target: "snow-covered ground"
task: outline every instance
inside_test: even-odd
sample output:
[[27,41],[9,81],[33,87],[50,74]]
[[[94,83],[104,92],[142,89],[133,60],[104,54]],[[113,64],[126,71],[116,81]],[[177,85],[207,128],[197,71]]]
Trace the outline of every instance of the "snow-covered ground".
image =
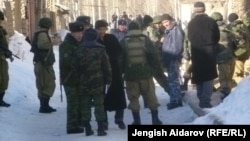
[[[39,106],[39,102],[37,96],[37,91],[35,85],[35,77],[34,77],[32,60],[33,54],[29,53],[30,46],[26,44],[23,37],[16,33],[10,41],[10,48],[13,50],[21,50],[25,54],[22,60],[16,59],[12,62],[9,62],[9,72],[10,78],[9,87],[6,93],[5,100],[11,104],[11,107],[7,108],[0,107],[0,141],[67,141],[71,140],[78,141],[84,140],[95,141],[103,140],[112,141],[127,141],[127,130],[120,130],[114,123],[114,113],[112,112],[108,113],[110,126],[109,126],[108,135],[103,137],[93,136],[87,137],[83,134],[67,135],[66,132],[66,105],[65,94],[63,91],[63,102],[61,102],[60,95],[59,77],[58,60],[58,46],[53,47],[58,61],[54,65],[56,76],[56,82],[57,86],[54,95],[51,100],[51,105],[57,109],[57,112],[50,114],[42,114],[38,112]],[[250,124],[250,97],[249,93],[250,89],[250,78],[245,78],[233,92],[222,103],[215,107],[207,110],[208,114],[202,117],[197,117],[187,104],[182,107],[171,110],[167,110],[166,105],[169,101],[169,96],[165,93],[163,89],[156,84],[156,93],[158,97],[160,105],[159,110],[159,116],[163,123],[164,124],[213,124],[214,117],[226,124]],[[151,115],[148,109],[142,107],[141,110],[142,124],[151,124]],[[126,124],[132,123],[132,116],[130,111],[126,108],[124,118]],[[97,126],[93,116],[92,125],[96,132]],[[189,93],[193,93],[195,96],[195,90],[190,90]],[[24,45],[21,48],[20,44]],[[140,101],[142,106],[142,101]]]

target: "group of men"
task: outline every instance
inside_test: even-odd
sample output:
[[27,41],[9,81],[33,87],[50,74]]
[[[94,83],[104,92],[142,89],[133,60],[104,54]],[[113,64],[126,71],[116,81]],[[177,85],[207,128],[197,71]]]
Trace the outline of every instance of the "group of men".
[[[159,125],[163,124],[158,115],[158,107],[159,105],[155,90],[154,78],[163,88],[170,97],[170,101],[167,105],[167,109],[171,110],[182,106],[182,98],[180,78],[180,72],[181,60],[185,59],[191,62],[191,68],[187,70],[192,81],[196,85],[200,108],[208,108],[212,107],[210,100],[213,91],[214,79],[219,76],[220,88],[225,97],[230,93],[233,87],[233,83],[232,78],[244,78],[244,63],[249,57],[249,35],[250,21],[248,16],[242,22],[235,13],[229,15],[229,25],[223,22],[223,17],[220,13],[216,12],[209,16],[205,13],[205,4],[202,2],[195,2],[194,7],[193,16],[187,27],[186,33],[171,15],[167,14],[159,15],[152,17],[146,14],[143,18],[142,26],[135,21],[127,21],[121,18],[117,22],[117,28],[113,29],[108,33],[108,21],[99,19],[95,23],[93,28],[90,23],[91,19],[89,16],[79,16],[75,21],[68,24],[69,31],[64,40],[59,46],[59,57],[60,83],[63,87],[67,98],[67,133],[72,134],[85,132],[86,136],[94,135],[90,122],[92,118],[91,108],[95,108],[94,115],[98,125],[97,136],[105,136],[108,129],[108,111],[115,111],[115,123],[121,129],[127,129],[124,120],[124,109],[128,107],[131,110],[133,118],[133,125],[141,125],[140,108],[139,97],[142,95],[145,106],[149,108],[151,112],[153,125]],[[31,50],[34,54],[34,71],[36,78],[36,85],[40,102],[39,113],[51,113],[57,111],[49,103],[52,96],[55,90],[55,73],[53,67],[55,60],[52,43],[49,34],[49,30],[53,24],[50,18],[44,17],[39,20],[40,29],[34,33]],[[8,44],[5,37],[6,31],[0,26],[0,106],[6,107],[11,106],[2,99],[8,86],[8,65],[6,58],[11,58],[11,53],[8,49]],[[4,20],[4,15],[0,11],[0,21]],[[126,102],[126,95],[129,101],[128,106]],[[241,80],[236,80],[236,84]]]

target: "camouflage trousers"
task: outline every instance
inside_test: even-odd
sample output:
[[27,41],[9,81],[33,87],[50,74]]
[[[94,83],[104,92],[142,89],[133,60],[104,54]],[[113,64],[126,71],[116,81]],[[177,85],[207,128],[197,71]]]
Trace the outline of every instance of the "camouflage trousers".
[[231,61],[230,59],[227,63],[219,64],[218,65],[218,76],[220,85],[220,89],[227,93],[229,93],[233,87],[233,77],[235,62],[233,58]]
[[79,99],[80,103],[81,117],[81,121],[84,122],[89,121],[91,120],[92,114],[91,108],[94,106],[94,113],[96,121],[105,121],[106,117],[105,115],[104,100],[103,88],[89,89],[87,89],[87,88],[80,92]]
[[233,78],[233,79],[237,84],[243,79],[244,75],[244,70],[245,60],[237,60],[236,58],[235,63],[234,71]]
[[67,130],[73,130],[77,128],[81,125],[81,115],[80,111],[79,96],[78,97],[79,93],[78,87],[74,86],[64,86],[64,88],[67,100],[67,122],[66,126]]
[[126,85],[126,91],[129,102],[128,107],[130,109],[134,112],[138,112],[140,110],[140,106],[139,99],[140,95],[143,94],[150,110],[154,111],[157,110],[158,106],[159,106],[157,98],[155,92],[155,86],[152,76],[151,78],[143,80],[133,81],[125,81]]
[[48,98],[52,97],[55,90],[56,85],[55,82],[55,75],[54,71],[53,66],[46,66],[39,62],[35,64],[34,69],[36,80],[36,86],[38,90],[38,97],[43,97]]
[[8,61],[7,63],[6,59],[2,59],[0,55],[0,93],[4,93],[5,91],[8,87],[9,78],[8,69]]
[[167,70],[169,85],[169,89],[170,103],[179,103],[181,99],[181,95],[180,82],[180,61],[178,60],[171,60],[173,61],[169,61],[171,62],[166,66]]

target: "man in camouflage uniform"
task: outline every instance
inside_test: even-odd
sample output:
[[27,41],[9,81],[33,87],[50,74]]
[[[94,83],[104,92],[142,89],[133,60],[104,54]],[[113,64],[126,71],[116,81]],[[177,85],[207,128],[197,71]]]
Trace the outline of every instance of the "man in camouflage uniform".
[[[250,12],[246,12],[248,13],[245,13],[242,19],[242,20],[244,24],[247,28],[250,34]],[[244,72],[245,76],[249,76],[250,74],[250,58],[248,58],[245,63],[244,70]]]
[[9,80],[8,67],[8,63],[6,59],[8,58],[12,59],[11,58],[12,53],[8,50],[8,43],[6,37],[5,37],[7,34],[6,30],[1,26],[1,22],[2,23],[4,19],[4,15],[3,12],[0,11],[0,107],[8,107],[11,105],[7,103],[3,100],[3,98],[8,87]]
[[247,59],[249,59],[250,50],[249,45],[249,31],[245,25],[244,24],[242,20],[236,20],[238,19],[238,15],[235,13],[231,13],[228,18],[230,22],[227,26],[228,31],[232,34],[233,41],[231,44],[233,47],[234,54],[236,58],[235,63],[235,65],[233,77],[234,80],[237,84],[243,79],[244,75],[244,66]]
[[76,56],[72,62],[75,69],[79,74],[80,82],[80,94],[79,96],[81,108],[80,107],[82,116],[81,119],[85,128],[86,137],[87,136],[93,135],[93,131],[90,124],[91,116],[92,115],[91,108],[91,102],[92,100],[94,105],[95,111],[95,118],[97,122],[98,126],[97,135],[99,136],[103,136],[107,135],[104,128],[103,123],[105,120],[104,97],[103,91],[104,87],[110,85],[111,81],[111,68],[109,60],[104,46],[98,43],[97,44],[97,39],[98,35],[97,31],[91,28],[84,31],[84,42],[76,52]]
[[83,25],[79,22],[71,22],[73,23],[69,23],[69,30],[72,32],[67,34],[61,45],[60,43],[59,50],[59,59],[60,77],[61,85],[63,85],[67,99],[67,133],[69,134],[78,133],[82,133],[83,129],[79,127],[80,123],[80,116],[79,94],[79,79],[76,74],[73,70],[71,62],[72,62],[72,58],[75,56],[75,52],[78,48],[80,45],[83,35],[83,29],[84,31]]
[[[162,48],[162,44],[160,41],[161,37],[162,39],[163,34],[160,33],[161,19],[162,21],[161,16],[156,16],[153,18],[152,19],[149,15],[145,15],[144,18],[144,25],[146,25],[143,29],[143,34],[149,37],[149,38],[152,42],[154,46],[155,48],[156,46],[156,51],[158,51],[158,56],[160,61],[162,61],[161,55],[162,56],[161,52]],[[164,73],[163,66],[162,68],[162,63],[160,62],[159,66],[154,68],[153,73],[154,71],[154,77],[161,87],[168,93],[168,81],[167,77]]]
[[49,105],[50,98],[52,97],[55,90],[55,75],[53,67],[54,61],[55,63],[55,58],[53,50],[53,45],[50,38],[48,31],[52,25],[52,21],[50,18],[44,17],[39,20],[39,24],[40,28],[37,32],[35,32],[32,43],[32,47],[31,52],[35,53],[34,54],[33,63],[34,61],[34,69],[36,80],[36,85],[38,92],[38,97],[40,101],[40,107],[39,112],[42,113],[49,113],[57,111]]
[[233,80],[232,80],[234,69],[235,62],[233,54],[233,49],[231,45],[230,47],[230,41],[231,43],[232,39],[230,39],[230,32],[228,32],[226,28],[226,24],[223,22],[223,18],[222,14],[218,12],[214,12],[211,16],[217,23],[220,31],[220,39],[218,44],[217,53],[217,58],[216,60],[218,65],[217,70],[218,68],[218,74],[220,86],[220,91],[223,95],[222,99],[223,99],[231,92]]
[[120,42],[123,48],[122,63],[121,65],[123,69],[124,77],[126,88],[127,96],[129,100],[129,104],[128,107],[132,112],[133,117],[134,121],[132,124],[137,125],[141,125],[140,113],[140,109],[139,98],[141,94],[144,94],[146,98],[148,106],[151,111],[152,119],[152,124],[156,125],[158,124],[162,124],[158,117],[158,101],[155,92],[155,85],[153,81],[153,74],[152,70],[154,69],[155,65],[159,64],[159,60],[157,51],[148,37],[143,34],[139,27],[138,23],[132,21],[128,27],[128,33],[125,38]]

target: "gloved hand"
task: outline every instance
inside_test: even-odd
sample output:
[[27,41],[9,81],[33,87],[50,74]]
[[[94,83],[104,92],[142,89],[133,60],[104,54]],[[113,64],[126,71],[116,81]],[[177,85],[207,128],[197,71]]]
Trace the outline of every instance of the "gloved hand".
[[5,51],[5,57],[10,59],[11,62],[13,62],[14,58],[12,56],[12,52],[10,50],[6,50],[8,51]]

